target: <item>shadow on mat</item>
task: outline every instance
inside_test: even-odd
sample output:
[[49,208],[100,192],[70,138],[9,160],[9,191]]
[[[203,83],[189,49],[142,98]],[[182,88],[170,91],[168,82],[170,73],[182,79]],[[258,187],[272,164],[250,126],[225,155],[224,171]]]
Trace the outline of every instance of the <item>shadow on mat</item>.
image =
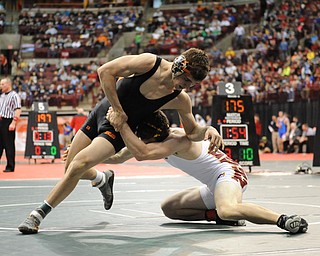
[[[43,247],[57,255],[62,255],[66,256],[77,255],[97,255],[102,253],[106,255],[118,256],[129,255],[135,256],[148,255],[189,255],[191,251],[196,255],[213,255],[222,251],[219,245],[223,240],[236,239],[243,236],[272,235],[283,235],[282,233],[276,232],[263,232],[247,231],[237,227],[232,227],[203,223],[166,223],[159,226],[155,226],[155,230],[143,233],[137,231],[137,233],[128,232],[126,228],[114,230],[115,233],[110,234],[112,230],[105,228],[105,232],[101,232],[102,227],[106,227],[106,223],[99,223],[99,226],[85,227],[77,231],[73,229],[62,232],[52,232],[53,230],[49,232],[44,231],[39,233],[36,238]],[[168,229],[177,229],[174,233]],[[90,232],[94,230],[99,230],[99,232]]]
[[165,223],[160,225],[161,227],[170,228],[180,228],[193,229],[210,230],[229,229],[240,228],[245,226],[232,226],[222,225],[218,225],[214,223],[202,223],[186,222],[182,222],[180,223]]

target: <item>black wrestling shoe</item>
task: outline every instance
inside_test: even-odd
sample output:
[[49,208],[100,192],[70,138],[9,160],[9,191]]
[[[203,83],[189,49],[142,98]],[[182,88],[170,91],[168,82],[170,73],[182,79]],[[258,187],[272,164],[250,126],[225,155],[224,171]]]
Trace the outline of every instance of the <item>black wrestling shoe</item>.
[[281,215],[278,220],[277,222],[277,226],[283,229],[288,231],[292,234],[304,233],[307,232],[308,228],[308,224],[306,220],[297,215],[293,215],[289,217],[286,215]]
[[102,196],[103,196],[104,206],[105,209],[108,210],[112,207],[113,201],[113,190],[114,176],[114,172],[111,170],[106,170],[108,171],[104,171],[104,177],[102,182],[104,182],[104,184],[100,187],[99,188],[99,184],[95,185],[92,186],[97,187],[98,187],[101,192]]
[[40,222],[40,220],[36,217],[32,215],[29,215],[18,227],[18,229],[21,233],[26,234],[34,234],[38,233]]

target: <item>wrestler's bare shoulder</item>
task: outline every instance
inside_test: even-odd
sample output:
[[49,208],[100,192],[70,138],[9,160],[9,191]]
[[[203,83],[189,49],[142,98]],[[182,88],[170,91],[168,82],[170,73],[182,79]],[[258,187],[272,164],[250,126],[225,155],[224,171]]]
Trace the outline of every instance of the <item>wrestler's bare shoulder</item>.
[[171,138],[175,143],[176,150],[175,155],[187,160],[192,160],[197,158],[201,153],[201,142],[195,142],[190,140],[186,135],[183,128],[170,128],[170,132],[169,139]]

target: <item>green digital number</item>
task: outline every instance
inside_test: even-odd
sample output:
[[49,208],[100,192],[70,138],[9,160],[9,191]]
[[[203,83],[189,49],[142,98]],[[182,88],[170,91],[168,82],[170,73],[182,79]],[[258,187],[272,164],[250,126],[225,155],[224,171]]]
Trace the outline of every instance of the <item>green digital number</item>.
[[252,161],[254,158],[254,152],[252,148],[250,147],[246,148],[240,148],[240,155],[239,160],[244,161]]
[[56,146],[51,146],[50,150],[50,154],[54,156],[58,153],[57,152]]

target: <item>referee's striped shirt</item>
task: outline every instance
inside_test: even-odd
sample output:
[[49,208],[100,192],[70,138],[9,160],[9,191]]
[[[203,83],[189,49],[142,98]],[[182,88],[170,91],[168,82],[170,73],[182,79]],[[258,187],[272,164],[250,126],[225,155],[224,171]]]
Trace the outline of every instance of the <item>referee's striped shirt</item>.
[[13,90],[9,91],[11,92],[6,93],[2,93],[0,96],[0,117],[5,118],[13,118],[14,116],[14,111],[21,108],[21,99],[19,95]]

